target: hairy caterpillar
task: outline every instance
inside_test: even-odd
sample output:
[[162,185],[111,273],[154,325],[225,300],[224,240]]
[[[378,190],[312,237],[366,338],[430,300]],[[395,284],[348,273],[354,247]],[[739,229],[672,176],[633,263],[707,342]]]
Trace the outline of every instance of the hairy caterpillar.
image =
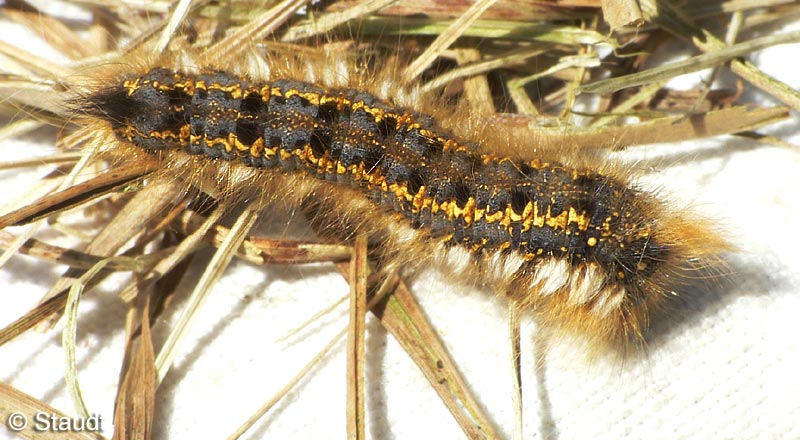
[[[400,85],[395,77],[389,76],[385,78],[355,75],[351,73],[359,71],[351,63],[311,57],[299,60],[297,64],[288,68],[278,67],[273,67],[278,73],[262,74],[257,74],[258,68],[253,69],[252,60],[244,61],[240,59],[231,60],[225,65],[215,64],[219,61],[212,62],[205,60],[187,60],[176,54],[172,54],[164,60],[137,62],[132,62],[127,59],[119,66],[115,66],[109,69],[111,73],[100,72],[89,76],[82,70],[72,79],[76,85],[85,84],[85,76],[91,77],[92,81],[91,87],[87,87],[81,94],[85,97],[90,96],[91,92],[99,90],[103,87],[112,87],[119,86],[124,79],[133,71],[137,75],[146,75],[154,66],[168,68],[174,71],[182,71],[193,75],[205,73],[212,73],[219,70],[230,72],[233,70],[236,76],[266,83],[273,78],[284,77],[295,78],[302,81],[308,81],[316,83],[323,82],[320,76],[314,81],[310,81],[310,76],[308,72],[335,71],[339,65],[349,67],[350,74],[346,77],[341,75],[333,75],[332,84],[326,86],[332,89],[366,90],[379,97],[398,101],[403,104],[392,106],[398,108],[406,108],[430,113],[434,115],[434,119],[439,124],[445,124],[444,131],[453,133],[455,137],[460,139],[475,138],[480,140],[482,144],[487,144],[486,139],[500,140],[499,145],[495,142],[487,143],[498,150],[508,149],[502,154],[522,156],[522,153],[512,146],[506,144],[512,143],[501,133],[492,133],[493,127],[468,126],[471,124],[476,124],[476,122],[467,117],[464,111],[458,111],[454,114],[448,114],[452,107],[438,108],[427,108],[432,106],[432,102],[429,97],[417,101],[415,97]],[[160,173],[162,177],[170,179],[180,179],[194,184],[224,200],[258,197],[258,194],[246,190],[242,193],[238,193],[241,189],[242,182],[257,183],[256,188],[261,188],[267,185],[274,189],[278,188],[275,192],[281,197],[285,194],[280,191],[284,188],[291,188],[288,183],[273,182],[265,182],[266,178],[260,177],[257,171],[241,166],[232,167],[224,161],[218,161],[211,165],[201,156],[193,156],[174,154],[163,154],[159,153],[156,157],[161,157],[162,163],[166,165]],[[142,154],[139,149],[126,147],[124,144],[118,143],[114,140],[115,136],[109,132],[105,122],[96,122],[91,125],[91,129],[96,130],[98,143],[108,150],[105,157],[109,157],[112,164],[118,165],[128,160],[144,160],[148,155]],[[587,423],[592,417],[570,417],[575,411],[585,415],[585,410],[580,407],[580,398],[576,399],[569,398],[569,404],[565,404],[563,400],[555,402],[558,431],[567,432],[572,432],[575,438],[574,431]],[[628,382],[624,382],[625,387],[617,387],[615,381],[611,380],[610,385],[590,388],[598,394],[608,393],[620,399],[625,399],[626,393],[632,387],[640,386],[644,389],[650,390],[657,402],[665,402],[670,396],[669,392],[660,396],[661,384],[656,380],[654,385],[644,380]],[[319,219],[333,229],[337,226],[341,226],[343,231],[351,230],[359,226],[359,219],[373,218],[362,214],[356,216],[351,213],[358,213],[358,209],[366,209],[362,206],[341,207],[343,213],[351,215],[338,216],[334,218],[324,217]],[[364,197],[360,191],[354,190],[348,192],[340,187],[328,193],[318,188],[318,194],[322,194],[322,198],[330,204],[340,201],[343,194],[348,194],[357,200],[357,197]],[[587,166],[580,159],[574,157],[568,149],[567,152],[545,152],[545,161],[559,160],[564,161],[565,156],[571,167],[579,168]],[[555,390],[573,389],[577,387],[582,389],[586,383],[594,383],[591,378],[582,377],[576,380],[558,380],[548,381]],[[624,176],[623,181],[628,182],[629,178],[624,167],[617,169],[609,163],[591,161],[592,166],[604,175],[611,176]],[[407,262],[423,254],[426,258],[421,261],[430,261],[428,254],[433,254],[433,249],[423,248],[405,258],[401,255],[386,259],[389,261],[397,261],[415,266],[423,266],[418,262]],[[458,274],[464,273],[464,266],[463,259],[442,258],[441,263],[445,266],[443,272]],[[245,290],[229,287],[221,291],[222,295],[217,296],[231,296],[240,294],[245,291],[245,296],[260,296],[260,286],[250,286]],[[412,412],[402,413],[410,418],[409,425],[419,425],[429,433],[428,429],[439,423],[431,421],[426,423],[419,420],[428,420],[425,416],[432,417],[428,414],[419,414],[419,418],[415,418]],[[491,339],[493,335],[484,334],[488,331],[481,328],[477,335],[473,334],[473,339],[468,345],[470,351],[480,353],[481,339]],[[266,322],[262,322],[256,337],[247,339],[257,341],[255,350],[261,350],[262,336],[267,339],[262,332],[268,332],[264,328],[273,324],[273,315],[264,315],[271,318],[260,318]],[[667,367],[667,371],[656,369],[656,377],[666,376],[671,377],[675,375],[685,378],[687,374],[692,375],[696,371],[675,371]],[[312,413],[313,422],[324,425],[328,418],[336,420],[340,419],[338,411],[334,410],[331,415]],[[606,434],[610,437],[616,433],[618,438],[627,432],[624,427],[636,423],[637,417],[631,417],[629,423],[620,423],[623,427],[617,428],[617,431],[611,430],[611,434]],[[463,309],[460,304],[446,306],[447,313],[458,319],[462,319],[460,313]],[[275,364],[284,362],[284,358],[267,358],[270,372],[277,367]],[[207,386],[212,389],[211,382],[216,382],[220,376],[213,376],[217,379],[200,381],[196,388],[203,389]],[[202,339],[196,346],[201,355],[205,352],[204,348],[206,341],[216,339],[211,336]],[[479,263],[467,260],[466,265],[469,269],[479,271],[483,269]],[[486,377],[500,376],[504,375],[504,371],[499,374],[495,371],[490,371],[488,376],[481,376],[480,382],[489,381]],[[673,417],[677,419],[675,406],[671,406],[671,411],[666,411],[664,417]],[[451,296],[455,298],[454,302],[460,303],[462,298],[457,292],[448,292],[447,296]],[[535,416],[525,420],[534,420],[533,425],[526,432],[538,432]],[[490,395],[492,386],[481,388],[483,395]],[[469,326],[479,326],[479,324],[474,324],[478,318],[473,317],[467,321]],[[236,350],[230,355],[235,358],[241,351],[241,347],[235,346]],[[223,326],[217,321],[212,321],[212,330]],[[328,383],[335,383],[339,376],[327,377]],[[634,377],[647,376],[647,372],[642,376],[638,370],[634,370],[632,374]],[[239,312],[224,316],[234,318],[239,321]],[[578,323],[572,327],[577,330],[582,330],[586,327]],[[415,396],[414,403],[424,401],[424,396]],[[458,329],[458,334],[468,334],[470,329]],[[620,328],[613,325],[604,325],[599,329]],[[691,359],[692,355],[691,350],[687,352],[680,352]],[[179,404],[186,401],[180,397],[174,400]],[[307,390],[311,396],[320,396],[312,392],[320,390]],[[230,399],[230,394],[224,394],[220,399]],[[552,368],[564,368],[564,363],[556,363],[557,367]],[[391,403],[392,391],[386,391]],[[503,423],[504,417],[498,416],[498,423]],[[490,359],[491,355],[484,356],[487,364]],[[534,377],[534,371],[529,371],[528,377]],[[233,394],[246,394],[234,389]],[[308,185],[316,185],[320,182],[312,181]],[[669,426],[669,422],[661,425],[655,424],[655,426]],[[332,213],[335,206],[327,206]],[[502,286],[495,286],[502,294]],[[206,401],[207,398],[200,397],[198,401]],[[279,208],[282,203],[274,203],[269,206],[278,205]],[[98,316],[97,319],[108,318],[108,316]],[[251,385],[247,385],[247,390],[255,388]],[[289,292],[294,296],[300,296],[295,292]],[[220,313],[213,309],[208,313]],[[335,400],[331,405],[335,408],[337,404]],[[486,304],[497,302],[490,299]],[[186,423],[183,419],[175,424]],[[709,374],[701,376],[708,380]],[[174,388],[167,388],[168,392],[174,391]],[[647,408],[646,400],[641,406]],[[387,377],[397,373],[386,373]],[[442,419],[446,418],[448,414],[442,414]],[[611,375],[616,375],[616,370],[612,371]],[[490,306],[485,305],[486,309],[491,310]],[[499,338],[494,338],[494,345]],[[380,420],[374,424],[381,425]],[[383,368],[383,364],[379,364],[379,368]],[[227,367],[219,367],[225,371]],[[391,414],[387,419],[395,417]],[[404,264],[397,263],[402,268]],[[254,312],[248,315],[252,318]],[[681,400],[676,405],[681,406]],[[392,378],[386,377],[387,382]],[[209,330],[209,335],[214,334]],[[775,412],[782,415],[781,411]],[[264,200],[269,203],[272,200]],[[678,217],[683,216],[679,212]],[[413,368],[410,364],[407,368]],[[653,385],[649,389],[647,385]],[[694,396],[690,392],[688,396]],[[409,95],[403,97],[404,93]],[[641,400],[631,399],[640,402]],[[604,411],[603,415],[608,416]],[[314,271],[309,271],[313,275]],[[680,293],[680,289],[675,289]],[[280,276],[276,277],[281,280]],[[235,65],[239,67],[231,67]]]
[[702,258],[715,255],[725,246],[695,219],[685,215],[669,215],[655,197],[637,189],[610,168],[606,174],[592,169],[502,155],[516,144],[524,152],[525,139],[482,136],[481,142],[455,137],[440,127],[456,124],[436,121],[423,110],[392,104],[390,96],[376,97],[374,90],[327,88],[325,72],[316,74],[322,84],[299,81],[291,74],[272,73],[267,80],[251,79],[211,67],[198,66],[193,74],[156,67],[141,73],[122,73],[79,103],[85,112],[108,123],[117,138],[163,158],[162,168],[196,171],[209,166],[219,170],[210,182],[225,182],[226,188],[210,189],[206,179],[199,184],[205,192],[255,193],[265,198],[332,200],[320,210],[353,233],[364,232],[403,267],[414,261],[424,261],[431,247],[456,270],[455,275],[481,280],[553,323],[564,322],[590,337],[601,340],[641,338],[649,310],[657,307],[681,279],[708,264]]

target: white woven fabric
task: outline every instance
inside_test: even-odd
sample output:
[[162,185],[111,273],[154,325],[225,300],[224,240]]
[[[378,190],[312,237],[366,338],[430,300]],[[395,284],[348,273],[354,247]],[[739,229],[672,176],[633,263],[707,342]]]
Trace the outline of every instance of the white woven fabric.
[[[574,346],[554,343],[538,371],[533,360],[542,347],[534,347],[535,324],[527,316],[523,328],[524,437],[532,439],[800,439],[800,232],[800,151],[726,137],[700,142],[637,149],[628,156],[640,160],[654,158],[663,165],[648,180],[712,217],[721,219],[739,252],[730,259],[737,278],[706,293],[688,294],[669,321],[655,325],[657,337],[644,359],[619,360],[601,357],[588,362]],[[329,265],[263,268],[235,262],[203,307],[172,369],[157,394],[156,438],[224,438],[283,386],[325,343],[347,325],[346,305],[283,342],[278,338],[348,292],[347,286]],[[418,275],[412,289],[498,430],[506,438],[513,432],[512,384],[505,302],[482,291],[444,284],[439,273],[432,271]],[[370,316],[368,320],[367,375],[367,431],[370,438],[462,438],[457,424],[397,342]],[[124,305],[109,291],[127,279],[118,275],[81,301],[78,340],[78,367],[88,409],[102,417],[105,435],[111,435],[114,398],[123,349]],[[345,431],[345,343],[341,343],[253,430],[251,438],[343,438]],[[0,348],[0,380],[71,414],[75,414],[63,380],[64,365],[60,329],[45,333],[29,332]],[[62,268],[26,257],[14,257],[0,272],[0,326],[6,325],[33,307]],[[800,89],[800,44],[770,48],[751,57],[764,71]],[[47,153],[48,136],[25,143],[4,141],[0,146],[3,161]],[[24,174],[2,172],[1,195],[8,200],[45,170]],[[798,114],[790,122],[761,131],[800,145]],[[28,38],[16,27],[3,23],[2,40],[28,48]],[[155,331],[157,344],[163,342],[166,328],[177,320],[172,314],[158,321]],[[754,92],[747,97],[759,103],[769,99]],[[0,438],[15,438],[1,425]]]

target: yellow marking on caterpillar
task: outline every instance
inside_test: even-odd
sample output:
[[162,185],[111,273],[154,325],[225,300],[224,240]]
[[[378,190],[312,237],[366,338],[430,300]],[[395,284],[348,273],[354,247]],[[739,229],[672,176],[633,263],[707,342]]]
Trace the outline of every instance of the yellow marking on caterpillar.
[[583,213],[579,213],[572,207],[570,207],[568,217],[567,224],[577,224],[580,231],[586,231],[590,222],[590,218]]
[[318,106],[320,102],[320,94],[313,92],[303,92],[297,89],[289,89],[284,93],[284,97],[288,99],[293,96],[299,96],[305,99],[314,106]]
[[560,214],[554,217],[552,217],[549,212],[545,223],[550,227],[554,229],[566,229],[567,224],[568,212],[563,210]]

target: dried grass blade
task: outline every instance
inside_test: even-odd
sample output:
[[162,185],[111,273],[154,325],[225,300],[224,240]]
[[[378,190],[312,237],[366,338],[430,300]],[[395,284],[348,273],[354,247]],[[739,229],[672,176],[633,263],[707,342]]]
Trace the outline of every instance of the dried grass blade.
[[[58,282],[45,297],[42,303],[22,317],[0,331],[0,345],[15,337],[33,326],[44,322],[49,317],[63,309],[66,301],[66,293],[65,288],[71,285],[72,280],[67,280],[63,279]],[[12,244],[8,247],[1,258],[4,259],[8,257],[26,242],[35,229],[35,227],[27,231],[25,235],[16,238]],[[71,180],[79,171],[83,169],[92,152],[88,154],[84,154],[79,163],[75,165],[69,175],[62,183],[62,185],[68,184]],[[14,216],[13,212],[8,215]],[[81,195],[77,193],[76,197]]]
[[22,66],[30,72],[36,73],[39,76],[52,79],[67,78],[71,73],[68,69],[53,63],[43,58],[34,55],[15,46],[0,41],[0,53],[10,58],[15,62]]
[[670,78],[716,66],[738,57],[769,47],[781,44],[800,42],[800,31],[774,35],[770,35],[753,39],[748,41],[729,46],[684,60],[670,63],[654,68],[631,74],[594,82],[579,87],[578,91],[584,93],[610,93],[624,88],[637,86],[660,81],[664,81]]
[[[78,162],[73,166],[68,175],[59,179],[59,183],[58,190],[65,191],[69,189],[77,175],[85,169],[96,150],[97,146],[95,148],[87,150],[83,154]],[[4,265],[18,249],[23,244],[30,238],[31,238],[43,223],[39,221],[33,225],[10,246],[0,256],[0,268]],[[3,224],[2,217],[0,217],[0,229],[4,229],[9,224]],[[31,205],[27,205],[19,209],[23,211]],[[7,214],[12,217],[16,211]],[[46,196],[39,199],[44,200]]]
[[64,351],[66,362],[65,379],[68,391],[72,399],[77,413],[83,418],[89,418],[89,412],[83,399],[78,378],[76,348],[77,326],[78,308],[83,291],[87,284],[106,266],[108,259],[100,261],[72,284],[66,299],[65,308],[66,321],[62,333],[62,344]]
[[127,302],[136,297],[137,289],[146,289],[153,285],[160,280],[162,276],[169,273],[173,270],[190,255],[201,246],[204,237],[212,227],[222,216],[225,212],[225,207],[221,206],[210,214],[200,228],[181,241],[180,243],[170,255],[159,262],[145,277],[140,283],[135,283],[128,286],[119,293],[120,298]]
[[734,60],[731,65],[731,70],[758,88],[773,96],[782,102],[790,106],[796,111],[800,111],[800,93],[785,83],[774,78],[761,71],[758,67],[748,61]]
[[[253,236],[246,239],[236,253],[236,257],[255,264],[300,264],[320,262],[334,262],[345,261],[351,258],[352,248],[347,245],[320,243],[296,240],[282,239],[275,239]],[[203,221],[203,217],[192,211],[187,209],[176,223],[176,228],[186,234],[192,233],[198,229]],[[230,229],[217,224],[206,239],[211,243],[218,248],[230,232]]]
[[13,339],[24,332],[42,322],[56,312],[63,309],[66,301],[66,291],[63,291],[58,294],[41,303],[21,317],[7,326],[0,330],[0,346]]
[[[40,413],[50,414],[60,417],[67,417],[63,413],[33,397],[0,381],[0,424],[6,426],[13,413],[21,413],[30,421],[35,414]],[[88,431],[66,431],[36,430],[33,423],[28,423],[27,427],[19,431],[14,431],[18,436],[25,439],[48,440],[102,440],[106,438],[96,432]]]
[[[68,290],[63,289],[59,291],[55,291],[33,309],[17,320],[0,330],[0,347],[4,344],[22,333],[35,326],[43,326],[43,328],[48,328],[52,326],[52,322],[48,322],[47,320],[62,311],[65,306]],[[95,281],[100,281],[100,277],[97,279],[85,287],[91,287]]]
[[161,53],[166,49],[175,32],[185,18],[187,16],[193,0],[180,0],[177,4],[166,25],[162,31],[157,43],[153,50],[156,53]]
[[587,53],[589,54],[568,55],[560,58],[557,63],[544,70],[525,77],[512,80],[508,82],[510,87],[520,88],[526,84],[536,80],[570,68],[579,68],[596,67],[600,65],[600,59],[596,53]]
[[[114,416],[115,433],[114,438],[120,440],[151,439],[155,404],[155,393],[157,385],[157,376],[155,366],[155,358],[150,327],[150,307],[149,296],[144,294],[144,306],[141,311],[140,334],[137,347],[127,368],[116,400],[116,410]],[[129,346],[137,341],[132,338],[128,342]]]
[[508,305],[509,327],[509,337],[511,344],[511,355],[510,364],[512,368],[512,376],[514,388],[512,392],[512,399],[514,404],[515,422],[513,437],[516,440],[520,440],[524,439],[523,406],[522,381],[521,368],[521,324],[520,320],[522,312],[520,305],[513,301],[509,301]]
[[4,162],[0,163],[0,170],[12,169],[39,166],[52,164],[73,163],[80,159],[82,155],[81,153],[62,153],[48,156],[44,156],[30,159],[15,161]]
[[113,257],[101,260],[78,279],[73,282],[66,296],[64,307],[67,318],[62,333],[62,340],[66,361],[65,379],[67,388],[75,406],[77,412],[83,419],[88,419],[90,415],[83,399],[79,384],[77,367],[76,344],[78,309],[81,297],[86,287],[96,280],[101,271],[107,266],[115,263],[119,266],[124,265],[135,271],[142,271],[147,266],[142,264],[142,259],[138,257]]
[[24,207],[0,217],[0,229],[10,226],[26,224],[57,213],[79,206],[106,194],[114,192],[149,173],[151,169],[148,164],[132,163],[114,169],[104,174],[42,198]]
[[[43,301],[33,309],[1,330],[0,331],[0,347],[20,334],[33,327],[43,323],[50,317],[64,309],[67,301],[68,290],[65,290],[63,286],[73,286],[75,282],[63,278],[59,280],[62,287],[57,291],[54,287]],[[164,250],[160,252],[143,258],[118,257],[103,259],[95,265],[103,265],[120,270],[143,271],[151,265],[153,260],[159,258],[161,252],[167,252],[170,250]],[[91,277],[84,278],[85,287],[89,287],[95,279],[96,273]]]
[[0,74],[0,101],[1,111],[8,114],[13,118],[26,117],[56,127],[63,127],[65,118],[69,116],[64,104],[65,95],[55,90],[60,86],[52,80],[26,79],[15,76],[4,75]]
[[537,106],[533,102],[522,86],[518,84],[514,84],[509,81],[506,84],[511,99],[517,107],[517,114],[535,116],[540,116],[542,113]]
[[94,9],[93,12],[92,22],[90,23],[87,40],[90,44],[92,54],[103,54],[112,51],[116,41],[119,41],[121,34],[117,27],[115,18],[105,11]]
[[365,333],[367,305],[367,279],[369,272],[367,260],[367,236],[361,234],[355,239],[354,252],[350,265],[350,318],[348,327],[347,354],[347,438],[353,440],[365,439]]
[[[352,253],[352,247],[345,245],[319,243],[291,240],[278,240],[261,237],[250,237],[243,245],[241,250],[236,256],[258,264],[300,264],[320,262],[338,262],[348,259]],[[216,234],[213,241],[217,244]]]
[[608,23],[612,31],[621,27],[630,25],[635,26],[639,26],[644,23],[644,18],[637,0],[600,0],[600,7],[601,5],[604,20]]
[[475,22],[482,13],[498,0],[478,0],[466,11],[461,15],[436,38],[420,56],[407,66],[403,74],[407,81],[417,78],[434,60]]
[[306,4],[308,0],[285,0],[259,15],[259,17],[249,22],[235,32],[216,43],[204,51],[203,55],[212,59],[230,59],[253,43],[273,32],[284,23]]
[[[552,21],[591,18],[593,12],[588,8],[573,8],[563,0],[544,2],[540,0],[501,0],[484,14],[487,18],[512,22]],[[441,1],[419,0],[404,0],[381,12],[381,16],[394,16],[398,17],[419,16],[442,18],[454,18],[460,16],[474,3],[470,0],[455,0]],[[340,9],[354,1],[340,1],[331,4],[330,9]]]
[[759,127],[775,123],[788,117],[789,111],[788,107],[756,108],[745,106],[739,106],[731,108],[708,112],[703,114],[684,116],[674,116],[636,124],[630,132],[626,131],[624,126],[607,134],[624,145],[636,145],[654,143],[675,142],[752,130]]
[[[106,257],[91,254],[48,244],[35,239],[28,239],[19,249],[19,253],[55,263],[66,265],[72,268],[83,269],[90,269]],[[150,266],[170,249],[164,249],[151,254],[142,254],[135,259],[138,263],[132,266],[130,259],[123,260],[118,258],[109,260],[104,269],[115,271],[141,271]],[[0,250],[8,247],[17,237],[5,231],[0,231]]]
[[352,7],[342,11],[328,13],[316,19],[307,20],[292,27],[282,36],[281,41],[285,42],[298,40],[327,32],[342,24],[346,23],[352,20],[380,10],[397,2],[399,0],[368,0],[368,1],[356,4]]
[[[780,121],[790,116],[788,107],[756,108],[745,106],[738,106],[690,116],[675,115],[624,126],[609,126],[582,128],[577,127],[561,128],[535,127],[537,142],[548,147],[556,147],[568,143],[585,148],[596,148],[601,145],[607,145],[610,139],[616,145],[625,146],[684,141],[698,138],[743,132]],[[535,125],[535,119],[518,117],[512,120],[502,122],[507,129],[529,133]]]
[[[27,330],[41,323],[54,314],[64,309],[67,298],[68,290],[60,290],[49,297],[27,313],[1,330],[0,331],[0,346],[1,346]],[[131,265],[136,270],[141,270],[147,263],[143,264],[138,260],[134,258],[117,257],[117,258],[109,260],[109,265],[113,265],[115,261],[119,261],[121,265]],[[127,263],[122,263],[122,261],[127,261]]]
[[83,44],[83,40],[62,21],[42,13],[37,10],[25,12],[8,8],[4,10],[4,15],[10,18],[14,21],[36,32],[38,36],[44,40],[50,45],[64,55],[73,60],[84,58],[91,55],[91,51],[89,45]]
[[[148,221],[161,215],[166,208],[174,199],[176,191],[180,191],[180,186],[175,181],[161,184],[154,182],[135,194],[114,217],[94,238],[86,247],[85,252],[89,254],[101,256],[109,256],[115,253],[139,231],[143,230],[143,225]],[[68,269],[53,286],[45,296],[45,299],[52,297],[71,285],[74,280],[82,275],[82,271],[78,269]],[[57,316],[50,321],[51,326],[59,316]]]
[[[617,42],[610,37],[594,31],[587,30],[574,26],[546,23],[516,22],[478,19],[459,36],[492,39],[507,39],[546,42],[571,46],[580,45],[608,44],[612,47],[618,47]],[[356,21],[365,34],[414,36],[415,35],[440,35],[452,23],[447,20],[436,20],[428,18],[406,17],[369,17]]]
[[[20,246],[18,252],[22,254],[31,256],[58,263],[65,264],[72,267],[90,268],[99,261],[100,257],[93,256],[70,249],[50,245],[34,239],[29,239]],[[17,237],[5,231],[0,230],[0,249],[5,249],[11,246]]]
[[462,65],[446,72],[441,75],[436,77],[424,84],[421,88],[422,91],[429,92],[459,78],[479,75],[498,68],[509,67],[541,54],[550,48],[550,44],[536,43],[532,43],[531,45],[519,50],[514,50],[501,56],[483,61],[479,58],[474,60],[468,64]]
[[243,213],[239,216],[231,229],[231,232],[215,253],[191,294],[185,309],[175,328],[170,334],[160,351],[156,363],[158,374],[158,383],[162,382],[172,364],[176,352],[176,348],[188,329],[189,324],[213,286],[219,278],[232,259],[236,249],[241,245],[258,216],[257,202],[248,206]]
[[[466,97],[470,107],[470,113],[477,117],[489,117],[495,113],[495,109],[488,80],[485,75],[475,75],[464,80],[464,85]],[[457,62],[462,66],[466,64],[479,62],[481,58],[480,52],[475,49],[457,49],[455,52]]]
[[[641,0],[640,3],[648,21],[655,23],[672,33],[692,42],[696,47],[710,55],[734,46],[728,46],[711,33],[698,27],[688,18],[689,16],[670,2],[659,0]],[[771,77],[763,72],[750,62],[734,59],[730,65],[731,70],[742,78],[788,105],[800,112],[800,92],[791,88],[786,84]],[[785,40],[787,36],[798,32],[788,34],[770,35],[756,39],[769,41],[771,37],[776,40]],[[773,43],[764,47],[768,47],[779,43]]]
[[149,183],[133,195],[111,221],[107,223],[92,242],[86,247],[86,252],[97,255],[109,255],[115,252],[137,233],[143,230],[148,223],[160,219],[184,189],[178,181],[158,182],[149,182]]
[[659,82],[646,85],[640,88],[634,95],[614,106],[613,111],[617,114],[604,115],[597,118],[591,124],[592,127],[598,127],[606,125],[623,117],[625,113],[631,111],[638,105],[643,104],[654,97],[659,90],[663,87],[663,83]]
[[413,297],[401,280],[394,292],[372,309],[373,313],[381,319],[381,323],[389,330],[420,369],[430,384],[440,397],[469,439],[500,438],[462,378],[455,365]]
[[781,5],[796,3],[796,0],[716,0],[712,2],[690,2],[684,3],[685,12],[687,16],[692,17],[703,18],[713,16],[718,16],[724,13],[730,13],[747,11],[753,9],[768,8]]

